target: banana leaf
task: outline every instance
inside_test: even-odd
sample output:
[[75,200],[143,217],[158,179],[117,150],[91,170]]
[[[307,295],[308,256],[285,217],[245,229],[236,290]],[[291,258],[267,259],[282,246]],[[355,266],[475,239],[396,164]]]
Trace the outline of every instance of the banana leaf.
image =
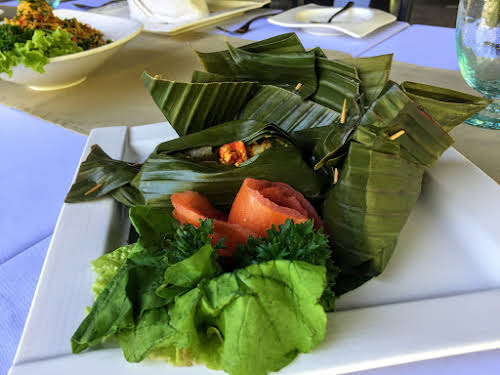
[[233,75],[238,79],[248,81],[257,81],[263,84],[275,85],[293,90],[299,83],[303,84],[298,93],[302,98],[306,98],[312,95],[317,89],[317,79],[315,66],[316,62],[316,56],[314,52],[299,52],[282,54],[260,53],[251,52],[236,48],[228,44],[228,50],[234,62],[238,68],[237,73]]
[[252,119],[271,123],[275,124],[287,132],[293,132],[311,128],[331,125],[340,114],[330,109],[312,101],[304,100],[298,95],[294,93],[278,87],[265,85],[261,87],[243,109],[240,115],[240,119]]
[[403,82],[401,85],[402,90],[414,101],[422,106],[425,111],[447,131],[451,131],[455,127],[476,113],[487,107],[492,101],[483,97],[474,96],[448,89],[434,86],[411,82]]
[[[379,98],[361,120],[349,145],[347,156],[342,166],[339,181],[330,192],[323,204],[323,215],[325,226],[335,247],[335,258],[342,270],[336,292],[342,293],[379,274],[384,270],[394,251],[400,233],[419,195],[424,167],[432,165],[452,142],[448,134],[395,85]],[[405,130],[405,134],[394,140],[390,140],[390,135],[401,129]]]
[[[228,207],[232,202],[244,179],[248,177],[288,183],[310,199],[319,198],[324,194],[329,182],[326,174],[315,172],[302,158],[301,150],[296,147],[290,137],[276,126],[258,121],[234,121],[161,144],[145,162],[140,171],[132,182],[132,186],[142,192],[146,205],[159,206],[169,204],[171,194],[187,190],[197,191],[208,197],[213,204],[220,207]],[[193,161],[183,155],[186,150],[202,146],[216,147],[237,140],[251,141],[267,137],[278,138],[287,143],[283,145],[275,144],[270,148],[242,163],[240,167],[228,166],[217,163],[206,163]]]
[[[287,33],[243,46],[238,48],[238,49],[255,53],[280,54],[305,52],[305,50],[295,33]],[[195,51],[202,64],[208,72],[224,75],[233,76],[237,76],[239,72],[239,68],[234,62],[228,50],[206,53]]]
[[230,76],[227,76],[215,73],[211,73],[202,71],[194,70],[192,76],[191,83],[203,83],[226,82],[239,82],[240,80]]
[[187,83],[165,80],[143,73],[141,79],[155,102],[172,126],[180,136],[198,131],[217,124],[235,119],[254,91],[258,88],[258,84],[254,82],[231,82],[209,83]]
[[361,81],[361,88],[364,98],[364,103],[366,106],[370,106],[372,102],[377,99],[388,80],[392,64],[393,55],[389,54],[387,55],[383,55],[372,57],[343,59],[341,62],[355,67],[357,71],[359,78]]
[[341,112],[342,110],[344,99],[347,99],[347,107],[350,112],[354,108],[358,108],[361,94],[361,82],[358,76],[357,70],[354,66],[346,64],[340,61],[329,60],[325,58],[316,58],[316,67],[319,81],[317,90],[311,98],[312,100],[337,112]]
[[135,166],[123,161],[115,160],[111,158],[97,145],[93,145],[87,159],[81,164],[75,181],[67,195],[64,201],[70,203],[94,200],[107,195],[112,192],[128,184],[135,176],[139,170],[139,166]]
[[141,193],[136,189],[129,184],[127,184],[115,190],[111,193],[112,198],[124,205],[128,207],[140,206],[145,204],[144,199]]
[[357,119],[350,117],[343,125],[338,118],[329,128],[328,132],[324,134],[322,138],[317,141],[313,151],[315,163],[314,169],[317,170],[325,166],[332,168],[337,167],[341,161],[342,161],[348,150],[348,142],[357,125]]

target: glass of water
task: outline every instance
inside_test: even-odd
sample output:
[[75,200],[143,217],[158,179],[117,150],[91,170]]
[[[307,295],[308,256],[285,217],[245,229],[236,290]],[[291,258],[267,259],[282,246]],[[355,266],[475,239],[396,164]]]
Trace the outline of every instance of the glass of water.
[[496,129],[500,129],[500,0],[460,0],[456,28],[456,40],[458,60],[461,73],[468,85],[480,92],[486,97],[492,99],[493,103],[484,110],[464,122],[473,125]]

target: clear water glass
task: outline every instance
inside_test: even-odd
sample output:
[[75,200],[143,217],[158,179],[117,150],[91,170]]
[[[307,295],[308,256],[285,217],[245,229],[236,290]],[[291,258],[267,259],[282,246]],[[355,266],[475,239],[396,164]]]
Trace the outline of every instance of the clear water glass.
[[468,85],[481,93],[486,97],[492,99],[493,103],[484,110],[464,122],[468,124],[495,129],[500,129],[500,0],[460,0],[457,18],[456,31],[456,40],[458,60],[461,73]]
[[59,6],[60,2],[60,0],[47,0],[47,3],[54,9],[55,9]]

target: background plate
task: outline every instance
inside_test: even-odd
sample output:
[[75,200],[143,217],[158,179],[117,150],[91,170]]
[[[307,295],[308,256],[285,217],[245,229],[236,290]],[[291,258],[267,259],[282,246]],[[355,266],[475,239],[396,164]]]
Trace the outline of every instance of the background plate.
[[[500,326],[497,321],[500,308],[500,234],[497,229],[500,209],[500,186],[451,148],[425,176],[422,194],[402,234],[395,254],[384,274],[339,299],[337,312],[329,314],[327,334],[323,343],[309,354],[301,355],[289,366],[282,370],[281,374],[329,374],[342,373],[500,347]],[[23,334],[10,375],[36,375],[107,373],[157,375],[160,371],[175,375],[210,373],[219,373],[200,366],[174,368],[162,362],[146,361],[139,364],[126,363],[119,348],[108,347],[76,355],[71,354],[70,338],[84,316],[85,307],[93,303],[91,284],[94,278],[88,262],[125,243],[130,225],[126,210],[110,198],[87,203],[65,204],[62,209],[45,262]],[[120,127],[96,129],[91,132],[82,159],[86,158],[92,144],[99,144],[111,157],[141,163],[158,143],[178,136],[167,123],[128,128]]]
[[[332,7],[321,6],[314,4],[310,4],[297,7],[267,19],[272,23],[284,27],[301,28],[306,32],[322,35],[337,35],[346,34],[355,38],[362,38],[382,27],[396,21],[397,17],[389,13],[377,9],[353,7],[339,15],[330,23],[325,23],[332,15],[341,9]],[[311,21],[325,22],[323,23],[312,23]]]

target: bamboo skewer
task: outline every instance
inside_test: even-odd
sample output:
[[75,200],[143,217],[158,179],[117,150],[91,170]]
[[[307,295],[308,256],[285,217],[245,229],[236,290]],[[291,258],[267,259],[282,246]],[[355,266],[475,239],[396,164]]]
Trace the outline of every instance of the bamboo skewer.
[[401,130],[393,134],[388,138],[392,141],[393,141],[405,134],[405,130]]
[[101,184],[98,184],[83,194],[86,196],[99,189],[103,186],[103,183],[99,183]]
[[347,104],[347,99],[344,99],[343,107],[341,117],[341,121],[340,119],[341,124],[345,124],[346,120]]

